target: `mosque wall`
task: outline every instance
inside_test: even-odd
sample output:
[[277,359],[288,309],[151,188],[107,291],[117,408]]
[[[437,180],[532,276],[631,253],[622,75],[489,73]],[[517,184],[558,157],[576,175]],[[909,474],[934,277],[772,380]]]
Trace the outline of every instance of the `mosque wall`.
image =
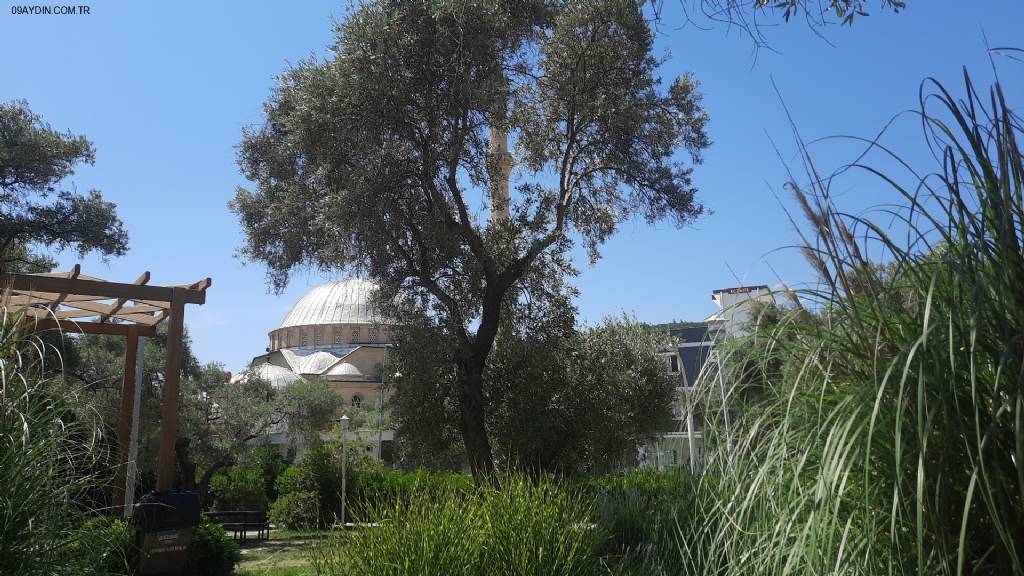
[[387,327],[370,324],[336,324],[326,325],[298,326],[278,329],[270,333],[270,350],[274,351],[283,348],[308,347],[322,347],[357,344],[374,343],[387,343],[390,338],[390,331]]

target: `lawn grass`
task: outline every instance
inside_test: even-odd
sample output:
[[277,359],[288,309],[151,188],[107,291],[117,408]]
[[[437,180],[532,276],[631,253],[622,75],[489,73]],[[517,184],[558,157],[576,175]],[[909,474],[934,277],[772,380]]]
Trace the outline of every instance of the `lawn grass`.
[[311,576],[315,574],[311,560],[311,556],[317,547],[328,541],[332,541],[340,538],[340,532],[320,531],[298,532],[279,530],[273,530],[269,540],[247,542],[241,546],[242,558],[235,571],[236,576]]

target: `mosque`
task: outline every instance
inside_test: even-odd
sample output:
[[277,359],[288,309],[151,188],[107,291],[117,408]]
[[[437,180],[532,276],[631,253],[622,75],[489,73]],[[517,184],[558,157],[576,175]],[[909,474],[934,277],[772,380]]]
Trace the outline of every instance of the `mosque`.
[[[371,297],[376,285],[364,279],[353,278],[319,285],[307,292],[290,310],[280,325],[269,333],[269,343],[266,353],[253,358],[248,370],[234,377],[233,382],[250,375],[262,378],[279,388],[301,379],[317,379],[326,381],[342,399],[346,407],[365,408],[380,406],[386,394],[382,374],[390,336],[389,327],[372,304]],[[382,446],[393,438],[392,430],[354,430],[349,434],[359,436],[368,442],[368,452],[380,457]],[[287,444],[287,432],[282,430],[272,435],[271,441],[277,444]]]
[[[269,344],[265,354],[254,357],[248,370],[234,377],[233,381],[252,375],[263,378],[279,389],[301,379],[319,379],[327,382],[349,408],[374,408],[382,405],[389,395],[383,376],[383,367],[391,338],[390,327],[371,303],[375,284],[366,280],[354,278],[319,285],[307,292],[290,310],[280,325],[269,333]],[[722,369],[716,345],[721,338],[743,333],[756,303],[774,303],[773,292],[765,285],[714,290],[712,296],[720,310],[701,323],[670,331],[676,344],[657,351],[665,359],[667,375],[680,381],[680,402],[675,408],[674,429],[660,433],[654,443],[638,447],[638,464],[642,466],[701,468],[703,458],[702,416],[692,398],[698,376],[710,370],[721,377]],[[358,429],[349,430],[346,438],[363,440],[367,453],[387,461],[394,432],[384,429],[385,423],[368,418]],[[294,444],[285,428],[271,433],[271,442],[283,447]]]

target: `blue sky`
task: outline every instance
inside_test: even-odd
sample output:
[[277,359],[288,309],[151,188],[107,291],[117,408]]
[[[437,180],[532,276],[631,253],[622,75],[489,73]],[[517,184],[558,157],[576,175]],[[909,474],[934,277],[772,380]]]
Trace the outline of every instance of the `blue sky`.
[[[237,222],[226,206],[236,187],[244,184],[234,160],[242,126],[258,123],[275,75],[305,56],[324,55],[331,40],[331,20],[344,17],[345,2],[124,2],[89,0],[89,16],[13,15],[11,7],[31,3],[3,0],[0,15],[0,100],[23,98],[54,127],[87,135],[97,145],[97,165],[80,169],[68,184],[84,191],[94,187],[115,203],[130,233],[130,253],[107,263],[87,257],[83,270],[112,280],[129,281],[150,269],[153,284],[183,283],[213,276],[206,306],[188,308],[186,318],[198,357],[238,370],[267,345],[267,332],[276,327],[294,301],[324,278],[314,272],[297,273],[284,295],[269,294],[261,264],[244,264],[235,255],[243,239]],[[702,318],[714,311],[710,290],[744,283],[776,285],[779,277],[794,286],[814,279],[793,246],[798,239],[783,208],[792,205],[782,186],[795,149],[786,115],[772,85],[773,80],[806,140],[845,134],[872,136],[895,114],[916,107],[921,80],[932,75],[959,91],[961,68],[966,64],[981,82],[992,78],[983,33],[991,46],[1023,46],[1024,3],[1015,1],[909,0],[909,9],[898,15],[876,13],[852,27],[826,30],[831,46],[796,22],[767,31],[775,51],[754,52],[748,39],[734,29],[681,27],[671,1],[657,41],[657,53],[671,56],[662,73],[666,80],[691,70],[701,82],[714,144],[695,173],[704,204],[715,212],[683,230],[628,221],[603,249],[603,258],[592,268],[581,258],[579,308],[586,322],[624,311],[649,322]],[[893,195],[871,179],[853,176],[835,186],[842,206],[857,212],[894,200]],[[925,169],[931,169],[916,120],[904,115],[885,139]],[[854,158],[858,147],[831,141],[816,147],[822,166],[830,169]],[[1021,95],[1023,64],[1000,59],[998,68],[1010,95]],[[58,256],[63,270],[78,260],[70,253]]]

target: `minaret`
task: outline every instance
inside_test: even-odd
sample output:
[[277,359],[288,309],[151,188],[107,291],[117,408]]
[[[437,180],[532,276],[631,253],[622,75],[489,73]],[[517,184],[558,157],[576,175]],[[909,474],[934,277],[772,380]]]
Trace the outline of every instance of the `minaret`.
[[506,130],[492,125],[490,132],[489,139],[488,171],[490,175],[491,187],[491,206],[492,222],[507,222],[510,217],[509,207],[510,197],[510,174],[512,167],[512,157],[508,150],[508,135]]

